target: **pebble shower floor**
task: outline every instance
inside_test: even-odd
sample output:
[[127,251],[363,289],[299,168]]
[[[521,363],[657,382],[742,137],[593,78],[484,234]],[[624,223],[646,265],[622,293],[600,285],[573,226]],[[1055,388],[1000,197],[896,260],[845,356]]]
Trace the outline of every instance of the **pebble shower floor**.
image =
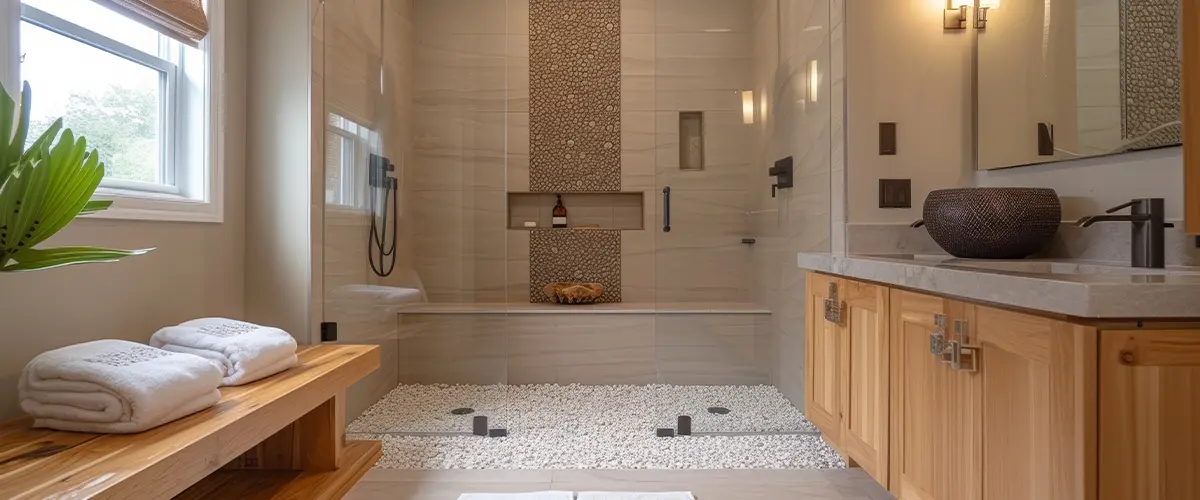
[[[845,462],[815,434],[815,427],[772,386],[632,386],[532,385],[528,386],[400,385],[348,426],[349,439],[383,439],[383,455],[376,468],[397,469],[800,469],[845,468]],[[656,438],[655,429],[675,426],[678,415],[692,415],[694,432],[813,432],[808,434]],[[488,415],[491,428],[507,428],[508,437],[395,435],[406,433],[471,431],[472,418],[477,415]],[[460,408],[474,408],[474,415],[453,415],[451,411]],[[710,414],[709,407],[723,407],[731,410],[727,415]]]

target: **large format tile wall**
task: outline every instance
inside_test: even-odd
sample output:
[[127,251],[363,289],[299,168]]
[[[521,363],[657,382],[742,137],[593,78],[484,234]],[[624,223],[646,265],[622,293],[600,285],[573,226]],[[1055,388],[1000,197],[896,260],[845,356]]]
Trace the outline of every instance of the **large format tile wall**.
[[[767,336],[756,339],[755,356],[768,355],[767,376],[797,405],[803,400],[803,277],[794,262],[796,252],[845,248],[845,233],[831,228],[847,220],[843,191],[845,167],[842,0],[621,0],[621,190],[644,194],[643,230],[622,231],[621,267],[622,295],[625,302],[759,302],[775,313],[757,320]],[[530,192],[529,69],[529,0],[415,0],[417,51],[412,212],[416,224],[414,265],[435,302],[523,302],[529,294],[530,232],[506,230],[504,191]],[[409,381],[498,381],[498,377],[465,377],[473,363],[455,361],[458,346],[478,346],[482,359],[504,358],[505,381],[653,381],[646,370],[615,369],[616,378],[571,376],[571,361],[537,369],[542,377],[526,378],[518,367],[530,360],[501,350],[506,339],[482,334],[503,331],[509,340],[526,335],[526,317],[501,329],[472,326],[461,333],[480,337],[423,337],[407,328],[400,343],[410,359],[401,370],[429,376],[400,377]],[[701,172],[679,170],[679,112],[703,111],[706,166]],[[795,157],[796,187],[771,198],[767,167],[783,156]],[[672,232],[662,232],[662,187],[673,187]],[[481,319],[405,315],[405,321],[465,322],[477,326]],[[754,123],[744,123],[743,90],[754,90]],[[653,318],[621,317],[653,329]],[[659,336],[645,335],[638,342],[658,343]],[[758,238],[755,246],[741,244],[746,237]]]
[[[740,0],[621,0],[621,191],[644,194],[643,229],[624,231],[622,249],[622,297],[627,302],[751,301],[750,250],[740,239],[753,236],[745,214],[752,190],[766,174],[753,166],[753,126],[743,124],[741,91],[753,88],[752,11]],[[529,274],[528,231],[506,231],[505,191],[530,192],[529,35],[529,0],[416,0],[417,59],[412,202],[415,230],[415,266],[434,302],[509,302],[526,300]],[[678,125],[680,111],[704,112],[706,169],[698,172],[680,171]],[[673,187],[673,232],[661,232],[661,189]]]
[[[671,186],[671,232],[655,232],[655,296],[659,302],[684,302],[703,301],[750,302],[751,249],[741,239],[753,236],[745,216],[753,188],[766,172],[754,166],[754,125],[744,123],[742,91],[753,89],[753,53],[754,27],[750,3],[739,0],[656,0],[643,9],[652,22],[631,23],[626,44],[637,58],[649,58],[653,65],[652,92],[630,92],[625,112],[639,114],[630,119],[655,122],[655,191]],[[679,112],[703,112],[704,171],[680,170]],[[656,220],[662,212],[662,197],[658,194],[655,215]]]
[[805,315],[805,278],[795,261],[797,252],[828,252],[834,245],[834,222],[845,215],[832,193],[840,189],[844,166],[844,76],[842,36],[842,2],[825,0],[756,0],[755,5],[754,75],[757,100],[757,164],[763,169],[777,160],[791,155],[795,162],[795,188],[779,191],[777,198],[771,198],[770,185],[774,180],[763,175],[756,175],[750,207],[752,228],[759,239],[753,250],[753,300],[773,311],[768,328],[773,344],[772,381],[797,407],[803,404],[803,382]]
[[414,0],[416,59],[414,90],[413,134],[409,145],[414,152],[410,190],[413,225],[414,268],[421,277],[431,302],[504,302],[506,298],[506,170],[508,145],[514,142],[507,134],[510,111],[527,105],[527,97],[520,98],[521,85],[509,92],[509,43],[520,37],[510,37],[505,0]]
[[615,384],[747,385],[769,384],[773,344],[767,329],[761,325],[769,320],[769,314],[575,314],[401,314],[400,381],[406,383],[483,384],[542,384],[546,383]]

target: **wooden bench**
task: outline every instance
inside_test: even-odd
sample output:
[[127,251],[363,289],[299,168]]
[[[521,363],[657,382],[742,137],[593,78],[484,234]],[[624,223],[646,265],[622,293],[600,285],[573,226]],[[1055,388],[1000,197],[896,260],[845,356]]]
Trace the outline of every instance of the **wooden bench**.
[[199,499],[292,498],[334,499],[343,496],[381,456],[380,441],[344,442],[345,389],[379,367],[380,358],[377,346],[327,346],[301,347],[298,367],[246,386],[222,388],[222,399],[214,407],[146,432],[129,435],[76,433],[32,428],[29,418],[0,423],[0,499],[101,498],[153,499],[178,497]]

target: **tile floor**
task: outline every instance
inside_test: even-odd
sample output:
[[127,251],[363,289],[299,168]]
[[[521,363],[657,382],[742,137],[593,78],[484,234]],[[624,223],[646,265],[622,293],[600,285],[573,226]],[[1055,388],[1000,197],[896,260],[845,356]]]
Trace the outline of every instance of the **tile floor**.
[[346,500],[456,500],[462,493],[503,493],[556,490],[579,491],[692,491],[698,500],[891,500],[891,496],[861,469],[825,470],[645,470],[619,471],[581,470],[489,470],[432,470],[371,470],[346,496]]

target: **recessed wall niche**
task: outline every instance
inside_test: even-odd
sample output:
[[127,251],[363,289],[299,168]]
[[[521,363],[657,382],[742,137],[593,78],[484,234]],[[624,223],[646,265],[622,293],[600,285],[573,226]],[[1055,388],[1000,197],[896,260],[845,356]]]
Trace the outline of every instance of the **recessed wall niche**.
[[[568,225],[573,228],[587,227],[599,229],[632,230],[644,230],[644,193],[564,193],[561,198],[568,211]],[[552,211],[557,201],[556,194],[538,193],[517,193],[509,192],[508,197],[508,228],[516,230],[549,229],[552,224]],[[529,222],[535,223],[532,228],[525,225]]]

